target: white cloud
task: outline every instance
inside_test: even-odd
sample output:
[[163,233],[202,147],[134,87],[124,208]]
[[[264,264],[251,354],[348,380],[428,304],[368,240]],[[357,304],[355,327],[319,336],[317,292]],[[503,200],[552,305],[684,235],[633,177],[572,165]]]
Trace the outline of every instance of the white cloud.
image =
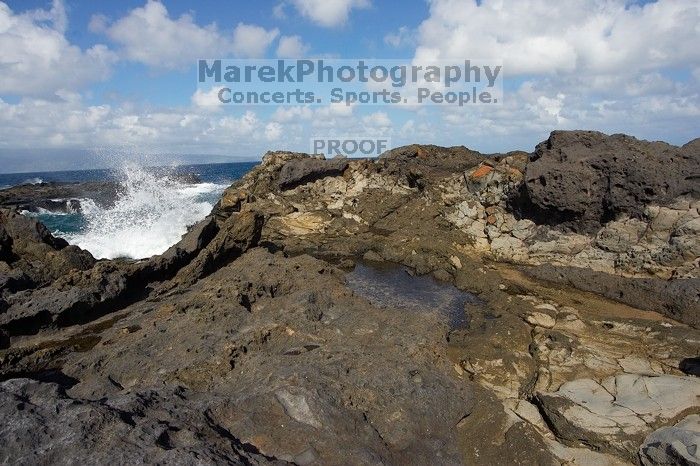
[[272,120],[281,123],[288,123],[301,120],[310,120],[313,116],[313,112],[310,107],[290,106],[279,106],[272,116]]
[[275,122],[269,122],[265,127],[265,138],[270,141],[274,141],[279,140],[282,136],[283,132],[283,128],[279,123]]
[[543,0],[524,0],[516,2],[504,2],[500,0],[484,0],[479,4],[472,0],[432,0],[430,4],[430,17],[419,26],[419,44],[416,54],[419,58],[433,57],[438,58],[501,58],[505,61],[504,70],[509,76],[520,74],[580,73],[591,74],[626,72],[630,69],[654,69],[666,66],[682,64],[700,59],[700,47],[696,46],[700,38],[700,4],[695,0],[663,0],[641,6],[629,5],[628,0],[576,0],[554,3]]
[[303,58],[310,48],[308,44],[303,43],[301,37],[297,35],[292,36],[283,36],[280,38],[276,54],[280,58]]
[[387,34],[384,38],[384,42],[389,45],[395,48],[414,46],[415,44],[415,38],[416,32],[412,30],[406,26],[402,26],[395,32]]
[[[521,76],[527,79],[515,90],[506,88],[502,105],[495,107],[429,109],[440,123],[432,128],[434,141],[439,144],[481,141],[482,147],[498,150],[532,147],[533,143],[544,138],[553,129],[595,129],[611,133],[622,132],[652,139],[661,139],[682,143],[697,135],[698,112],[700,108],[700,82],[683,72],[700,68],[700,49],[694,45],[700,42],[700,4],[695,0],[660,0],[640,7],[626,0],[574,0],[556,3],[539,0],[504,2],[500,0],[430,0],[430,17],[419,24],[415,57],[417,61],[439,58],[494,58],[503,60],[505,77]],[[421,116],[400,131],[406,133],[425,123],[427,116]],[[388,44],[400,43],[400,31],[385,38]]]
[[133,9],[125,16],[106,28],[107,36],[121,46],[121,52],[125,58],[154,67],[178,68],[190,65],[198,58],[204,58],[221,53],[225,47],[225,42],[214,24],[202,27],[196,24],[192,16],[186,13],[176,19],[171,19],[165,6],[161,2],[149,0],[143,7]]
[[88,26],[88,30],[93,33],[98,34],[104,33],[107,31],[109,20],[107,16],[103,14],[94,14],[90,19]]
[[273,7],[272,12],[274,18],[282,20],[282,19],[286,19],[285,6],[287,5],[283,2],[281,2]]
[[194,106],[199,107],[213,111],[221,111],[224,107],[219,98],[218,94],[223,87],[221,86],[215,86],[208,90],[197,89],[191,97],[191,101]]
[[236,56],[244,58],[263,58],[267,49],[279,34],[279,29],[267,30],[259,26],[239,23],[234,31],[232,51]]
[[192,65],[199,59],[233,54],[240,57],[262,57],[269,46],[279,33],[277,28],[269,31],[259,26],[241,23],[234,29],[232,38],[219,30],[216,24],[198,25],[191,14],[184,14],[177,18],[171,18],[164,4],[154,0],[150,0],[142,7],[133,9],[126,16],[109,25],[105,16],[97,15],[91,19],[89,27],[92,32],[104,32],[112,40],[121,46],[120,52],[124,58],[151,66],[169,69],[178,69]]
[[195,106],[189,107],[156,109],[138,108],[128,105],[115,107],[108,105],[86,105],[78,94],[64,93],[62,100],[50,100],[26,98],[13,105],[0,99],[0,149],[17,148],[103,148],[111,150],[134,147],[145,152],[200,153],[217,153],[253,157],[268,150],[270,140],[279,140],[286,129],[279,123],[262,121],[254,111],[247,111],[241,115],[214,113]]
[[346,23],[352,9],[358,8],[358,9],[371,7],[371,2],[368,0],[292,0],[293,4],[301,15],[308,18],[318,25],[325,27],[335,27],[340,26]]
[[363,116],[363,123],[368,127],[388,127],[392,126],[391,120],[386,112],[376,112],[369,115]]
[[20,14],[14,13],[7,4],[0,2],[0,76],[0,93],[20,95],[32,95],[49,96],[61,89],[75,90],[88,83],[105,79],[109,74],[111,66],[117,58],[105,45],[97,45],[85,50],[71,44],[64,35],[67,24],[67,18],[62,1],[54,0],[51,10],[35,10]]

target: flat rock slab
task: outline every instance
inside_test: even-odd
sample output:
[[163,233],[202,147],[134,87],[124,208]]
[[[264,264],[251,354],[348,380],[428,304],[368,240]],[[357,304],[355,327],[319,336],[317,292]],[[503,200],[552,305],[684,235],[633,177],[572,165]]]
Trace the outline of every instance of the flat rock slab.
[[633,459],[644,436],[656,428],[686,412],[695,410],[700,411],[700,379],[667,375],[657,377],[632,374],[622,374],[603,379],[601,383],[588,379],[580,379],[565,383],[555,393],[538,393],[536,400],[557,436],[569,442],[578,442],[601,448],[611,446],[624,456]]

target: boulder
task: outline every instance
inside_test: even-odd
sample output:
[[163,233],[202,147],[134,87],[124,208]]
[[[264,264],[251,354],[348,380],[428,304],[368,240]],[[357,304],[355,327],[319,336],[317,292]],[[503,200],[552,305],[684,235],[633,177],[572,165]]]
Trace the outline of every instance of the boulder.
[[14,292],[29,288],[44,286],[74,270],[86,270],[94,266],[95,260],[90,253],[75,246],[69,246],[65,240],[53,236],[43,224],[35,219],[21,214],[11,209],[0,209],[0,262],[0,279],[0,289],[5,291]]
[[700,416],[696,414],[685,418],[673,426],[661,428],[655,431],[646,438],[639,451],[639,456],[642,464],[646,466],[657,465],[696,465],[700,463]]
[[279,173],[278,184],[281,189],[291,189],[297,186],[312,182],[316,180],[330,176],[340,176],[348,166],[348,158],[338,157],[328,160],[321,158],[302,158],[288,161],[282,168]]
[[681,148],[661,142],[648,142],[624,135],[608,135],[592,131],[554,131],[547,140],[538,145],[527,164],[521,202],[518,207],[522,215],[540,224],[556,225],[573,231],[592,233],[602,225],[624,213],[632,217],[642,217],[648,204],[662,205],[679,196],[686,195],[700,197],[700,185],[696,178],[700,170],[700,150],[697,144],[690,144]]

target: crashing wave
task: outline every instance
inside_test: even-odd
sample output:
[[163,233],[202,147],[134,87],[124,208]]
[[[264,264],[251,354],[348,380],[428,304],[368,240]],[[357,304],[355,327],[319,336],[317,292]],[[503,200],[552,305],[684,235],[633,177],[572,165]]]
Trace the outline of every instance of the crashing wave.
[[115,202],[109,206],[102,206],[89,199],[81,200],[81,209],[84,220],[84,227],[78,232],[63,235],[69,242],[89,251],[97,258],[108,258],[126,257],[137,259],[144,258],[163,253],[187,232],[187,228],[201,220],[211,212],[214,195],[222,191],[225,186],[211,183],[186,184],[171,175],[150,171],[138,166],[130,165],[121,169],[120,192]]

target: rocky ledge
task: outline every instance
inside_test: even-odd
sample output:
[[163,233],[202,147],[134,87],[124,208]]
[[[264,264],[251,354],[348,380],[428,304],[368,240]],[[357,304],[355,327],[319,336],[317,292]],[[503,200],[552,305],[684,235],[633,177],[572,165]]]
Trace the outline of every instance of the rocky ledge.
[[[375,160],[324,159],[290,152],[268,152],[262,163],[226,191],[212,213],[166,253],[143,261],[95,261],[90,254],[51,236],[41,224],[12,210],[0,211],[0,440],[0,461],[20,464],[59,463],[408,464],[698,464],[700,433],[700,235],[700,144],[697,140],[682,147],[590,132],[555,132],[533,151],[486,156],[462,147],[410,146],[392,150]],[[396,280],[396,274],[366,271],[403,268],[410,274]]]
[[[72,213],[82,211],[82,203],[85,199],[89,199],[100,206],[111,206],[122,192],[122,187],[118,181],[108,180],[104,181],[62,182],[43,182],[35,184],[24,184],[0,190],[0,207],[35,213],[47,212],[62,213]],[[173,173],[163,169],[151,169],[153,175],[182,184],[196,184],[202,182],[197,175],[190,173]]]

